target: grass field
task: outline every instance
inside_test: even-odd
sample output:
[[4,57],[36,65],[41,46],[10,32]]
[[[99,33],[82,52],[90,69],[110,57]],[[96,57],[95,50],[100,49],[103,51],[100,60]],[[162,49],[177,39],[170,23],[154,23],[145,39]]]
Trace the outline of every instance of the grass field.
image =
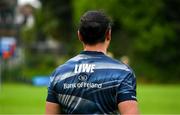
[[[19,84],[5,84],[1,87],[0,96],[0,114],[6,114],[4,113],[13,114],[11,113],[20,114],[43,114],[44,112],[45,105],[45,101],[47,89],[46,87],[37,87],[29,85]],[[139,84],[137,91],[138,91],[138,96],[140,111],[143,114],[180,114],[180,85],[143,85]]]

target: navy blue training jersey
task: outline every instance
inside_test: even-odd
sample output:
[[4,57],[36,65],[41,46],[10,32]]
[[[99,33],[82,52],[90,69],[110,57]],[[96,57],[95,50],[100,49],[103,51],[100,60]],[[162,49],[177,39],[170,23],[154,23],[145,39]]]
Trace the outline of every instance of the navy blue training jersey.
[[83,52],[76,56],[57,68],[50,77],[50,83],[48,88],[48,92],[47,101],[59,104],[61,108],[61,112],[67,114],[79,113],[88,114],[101,114],[105,113],[110,114],[114,114],[118,113],[118,103],[128,100],[136,100],[136,81],[135,76],[131,69],[128,66],[109,57],[100,52],[87,51],[83,51]]

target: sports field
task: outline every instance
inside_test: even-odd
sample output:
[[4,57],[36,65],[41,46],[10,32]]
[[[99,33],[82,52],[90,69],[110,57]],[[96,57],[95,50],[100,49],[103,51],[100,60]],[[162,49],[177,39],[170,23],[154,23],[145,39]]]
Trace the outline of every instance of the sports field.
[[[45,101],[47,89],[46,87],[37,87],[29,85],[19,84],[5,84],[1,87],[0,96],[0,114],[6,114],[4,113],[12,114],[10,113],[23,114],[43,114],[44,112]],[[138,89],[138,96],[140,111],[143,114],[180,114],[180,85],[143,85],[139,84]]]

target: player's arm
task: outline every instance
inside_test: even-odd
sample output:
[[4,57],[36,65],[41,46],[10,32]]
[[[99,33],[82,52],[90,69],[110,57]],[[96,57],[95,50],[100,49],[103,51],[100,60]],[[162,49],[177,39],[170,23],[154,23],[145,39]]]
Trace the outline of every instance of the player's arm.
[[50,82],[48,88],[48,94],[46,100],[46,104],[45,111],[46,115],[60,114],[61,110],[60,112],[60,106],[58,102],[57,94],[54,87],[55,85],[54,86],[54,81],[56,74],[55,76],[55,72],[53,72],[53,73],[50,77]]
[[52,88],[51,85],[48,89],[48,94],[46,100],[46,104],[45,111],[46,115],[51,114],[60,114],[61,110],[60,112],[60,106],[58,102],[57,95],[58,94],[54,93],[56,92],[51,89]]
[[59,114],[60,112],[60,108],[59,104],[50,102],[47,101],[46,104],[46,112],[45,110],[46,115],[53,114]]
[[121,115],[129,115],[127,114],[132,115],[138,115],[139,114],[138,105],[137,101],[131,100],[127,100],[129,101],[124,101],[119,103],[118,106],[119,111]]
[[117,95],[118,107],[120,114],[126,115],[129,114],[135,115],[139,114],[138,105],[138,103],[136,97],[136,80],[135,76],[131,71],[130,74],[129,72],[121,83],[120,81],[120,85],[117,90],[118,90]]

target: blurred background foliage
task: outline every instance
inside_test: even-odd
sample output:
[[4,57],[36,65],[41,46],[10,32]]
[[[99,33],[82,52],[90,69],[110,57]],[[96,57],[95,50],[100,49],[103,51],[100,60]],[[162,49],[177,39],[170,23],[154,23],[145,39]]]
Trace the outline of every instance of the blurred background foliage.
[[180,18],[178,14],[180,14],[180,7],[179,9],[180,2],[177,0],[158,0],[154,1],[136,0],[138,1],[130,0],[110,0],[106,2],[102,0],[90,1],[85,1],[81,0],[80,2],[74,2],[75,12],[75,20],[77,21],[84,11],[94,9],[102,9],[106,12],[111,15],[114,23],[113,28],[113,35],[112,44],[110,50],[116,58],[120,58],[121,56],[126,55],[130,58],[132,67],[133,67],[138,77],[137,78],[145,82],[150,82],[154,81],[159,82],[170,82],[179,80],[180,71],[179,50],[178,52],[180,42],[178,34],[179,28],[179,23],[178,19]]
[[[62,64],[70,58],[78,54],[82,49],[83,51],[82,45],[79,41],[77,35],[78,26],[80,18],[87,10],[101,10],[107,13],[112,19],[113,26],[112,29],[112,39],[108,54],[109,54],[118,60],[123,60],[131,66],[135,72],[138,81],[137,90],[137,94],[140,111],[143,114],[176,114],[180,113],[180,104],[177,99],[180,95],[180,68],[180,6],[180,0],[0,0],[0,114],[9,114],[13,113],[20,114],[44,114],[45,100],[47,93],[47,86],[40,87],[34,82],[36,78],[46,78],[53,72],[55,68]],[[6,39],[13,36],[17,41],[15,55],[5,59],[2,55],[1,48],[1,41],[3,37]],[[39,4],[24,4],[19,5],[18,1],[39,1],[40,5],[36,7]],[[24,84],[16,83],[16,82],[21,82]],[[18,111],[20,107],[22,111]],[[163,84],[156,84],[158,83],[165,83]],[[6,83],[10,81],[14,82]]]
[[[49,75],[56,67],[64,62],[68,59],[74,56],[82,50],[82,46],[77,37],[78,23],[83,13],[89,10],[101,10],[107,13],[112,19],[113,24],[112,31],[112,41],[109,50],[116,59],[120,60],[121,57],[126,56],[130,59],[130,63],[136,74],[138,81],[143,82],[175,83],[180,81],[180,60],[179,62],[180,56],[180,41],[179,37],[180,31],[180,1],[178,0],[114,0],[48,0],[40,0],[41,7],[37,9],[33,8],[33,15],[35,19],[35,23],[32,27],[22,26],[20,32],[21,46],[23,47],[25,54],[25,62],[21,68],[22,76],[27,77],[31,77],[37,74],[44,74]],[[52,39],[57,42],[58,50],[49,50],[43,47],[47,41]]]

